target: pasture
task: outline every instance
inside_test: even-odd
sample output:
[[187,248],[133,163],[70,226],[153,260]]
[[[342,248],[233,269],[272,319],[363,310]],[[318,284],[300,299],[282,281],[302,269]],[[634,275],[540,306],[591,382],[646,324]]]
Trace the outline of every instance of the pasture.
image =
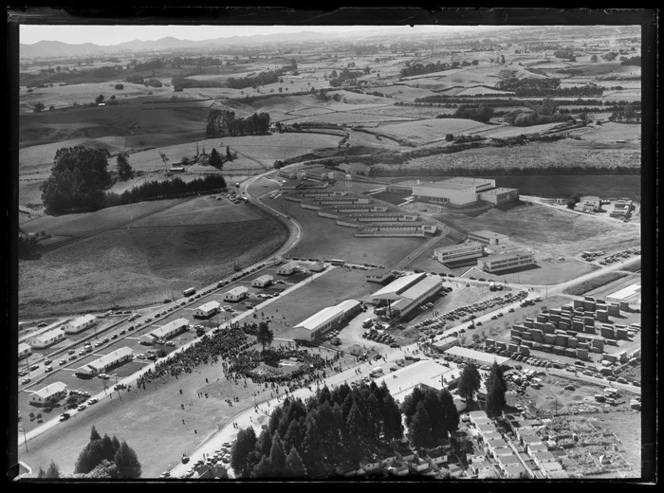
[[19,262],[19,313],[22,318],[50,313],[69,313],[89,310],[93,307],[104,309],[113,305],[137,307],[161,301],[171,288],[179,292],[194,281],[202,283],[211,282],[232,272],[235,259],[245,266],[262,258],[278,248],[288,236],[286,228],[243,205],[236,205],[204,196],[184,201],[149,202],[105,209],[98,212],[69,219],[65,216],[57,219],[53,231],[49,227],[49,218],[36,219],[32,226],[74,241],[44,254],[37,260]]
[[446,118],[444,119],[433,119],[414,121],[406,123],[392,123],[380,126],[379,130],[383,134],[397,138],[410,140],[416,143],[425,143],[440,139],[444,139],[447,133],[457,134],[462,133],[476,133],[492,127],[473,120],[453,118]]

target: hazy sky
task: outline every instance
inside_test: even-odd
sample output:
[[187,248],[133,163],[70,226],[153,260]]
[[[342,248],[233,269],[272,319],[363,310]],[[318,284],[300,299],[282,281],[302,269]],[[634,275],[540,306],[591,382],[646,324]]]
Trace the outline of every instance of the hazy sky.
[[[226,26],[198,25],[194,26],[172,25],[133,26],[121,25],[110,26],[70,25],[63,26],[55,25],[28,25],[22,24],[20,28],[20,42],[26,44],[32,44],[43,40],[63,42],[73,44],[92,43],[100,45],[112,45],[129,41],[140,40],[154,40],[169,36],[176,38],[195,41],[234,36],[247,36],[257,34],[291,33],[309,31],[325,33],[339,33],[357,31],[392,29],[399,26],[331,26],[300,25],[286,26]],[[437,28],[448,31],[458,29],[469,29],[468,27],[450,26],[403,26],[404,32],[426,31]]]

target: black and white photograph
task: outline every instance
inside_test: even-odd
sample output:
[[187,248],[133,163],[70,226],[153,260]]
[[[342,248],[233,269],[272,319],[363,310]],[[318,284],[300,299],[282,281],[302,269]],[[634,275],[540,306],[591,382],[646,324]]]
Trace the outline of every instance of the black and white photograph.
[[610,482],[656,485],[657,413],[657,156],[657,10],[490,10],[346,9],[329,10],[201,8],[119,11],[24,7],[8,9],[8,129],[11,142],[7,168],[8,312],[6,320],[8,480],[19,483],[138,482],[162,483],[343,482],[481,483]]

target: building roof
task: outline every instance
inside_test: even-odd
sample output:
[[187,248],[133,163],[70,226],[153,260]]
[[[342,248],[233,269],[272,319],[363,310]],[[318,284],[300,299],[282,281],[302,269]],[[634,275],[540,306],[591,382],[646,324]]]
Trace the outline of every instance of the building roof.
[[220,303],[219,303],[215,301],[210,301],[198,307],[197,310],[205,311],[206,312],[210,310],[217,309],[220,307]]
[[484,365],[492,365],[494,361],[501,365],[506,364],[509,360],[509,358],[483,352],[458,346],[454,346],[446,350],[444,353],[464,358],[469,358],[479,362]]
[[299,264],[295,261],[291,261],[279,267],[278,270],[286,269],[287,268],[292,269],[299,268]]
[[37,396],[42,399],[46,399],[51,396],[60,392],[66,390],[67,386],[64,382],[59,381],[50,384],[37,391],[33,392],[32,396]]
[[253,280],[252,282],[256,281],[260,281],[264,282],[271,281],[275,278],[274,277],[268,274],[265,274]]
[[458,344],[459,341],[457,336],[448,336],[439,341],[435,342],[433,345],[437,347],[441,347],[446,345],[452,343]]
[[500,461],[502,465],[507,466],[507,465],[516,464],[521,465],[520,459],[513,454],[510,455],[505,455],[499,456],[499,461]]
[[76,372],[84,372],[89,373],[93,370],[102,370],[125,356],[133,354],[133,350],[128,347],[123,347],[88,363],[78,368]]
[[359,304],[359,301],[355,300],[345,300],[338,304],[325,308],[296,325],[294,328],[298,329],[315,330],[329,321],[341,314],[350,310]]
[[622,301],[633,296],[641,291],[641,283],[634,283],[607,296],[606,299],[618,300]]
[[514,191],[518,191],[518,189],[501,187],[500,187],[480,192],[483,194],[487,194],[494,195],[511,192]]
[[372,298],[391,300],[395,300],[399,298],[401,293],[405,291],[419,281],[426,277],[426,273],[416,273],[403,276],[393,281],[378,291],[372,294]]
[[426,294],[427,292],[436,287],[442,287],[442,280],[437,276],[428,276],[423,279],[410,287],[407,290],[402,292],[401,296],[406,299],[415,300]]
[[178,329],[184,325],[188,325],[190,321],[185,318],[179,318],[155,329],[146,335],[151,335],[156,338],[160,339],[168,335],[173,331]]
[[502,234],[498,233],[488,230],[475,230],[477,231],[472,231],[467,234],[472,235],[474,235],[483,237],[487,238],[491,238],[498,239],[507,238],[507,236]]
[[83,325],[92,321],[96,320],[96,317],[92,315],[88,314],[85,315],[77,318],[69,322],[69,325],[72,326],[77,327]]
[[54,328],[39,335],[35,337],[35,341],[36,340],[40,341],[47,340],[60,334],[65,332],[60,328]]
[[386,275],[392,275],[390,270],[386,268],[378,268],[370,271],[365,275],[368,277],[382,277]]
[[468,247],[473,247],[482,246],[482,244],[476,241],[471,240],[467,240],[458,244],[450,245],[439,247],[434,249],[434,252],[438,253],[442,253],[451,251],[455,251],[461,248]]
[[242,294],[248,292],[248,288],[244,286],[238,286],[224,293],[226,295],[232,294],[233,295],[237,295]]
[[31,349],[31,347],[29,344],[22,342],[24,343],[19,343],[18,348],[18,352],[20,352],[27,351]]
[[425,359],[409,365],[379,378],[375,379],[376,384],[380,386],[384,382],[395,400],[400,401],[411,392],[414,387],[418,385],[423,384],[439,390],[443,388],[441,378],[451,371],[446,367],[441,365],[433,360]]
[[538,451],[533,453],[533,457],[538,459],[539,460],[556,460],[556,456],[552,453],[548,451]]
[[507,259],[512,257],[516,257],[524,255],[532,255],[533,253],[531,250],[519,248],[511,249],[507,251],[502,252],[494,253],[481,260],[487,262],[495,260],[502,260]]

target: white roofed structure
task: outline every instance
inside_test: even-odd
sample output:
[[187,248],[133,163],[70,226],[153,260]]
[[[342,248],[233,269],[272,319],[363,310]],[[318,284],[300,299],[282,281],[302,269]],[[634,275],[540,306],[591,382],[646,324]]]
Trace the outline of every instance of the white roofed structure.
[[133,359],[133,350],[128,347],[122,347],[91,362],[78,368],[75,373],[77,375],[82,375],[93,376],[103,372],[114,366]]
[[403,298],[402,293],[418,282],[426,277],[426,273],[417,273],[413,274],[405,275],[393,281],[386,286],[372,294],[372,300],[397,300]]
[[361,307],[361,303],[356,300],[345,300],[336,305],[325,308],[296,325],[293,329],[297,334],[296,339],[312,340],[317,336],[330,329],[341,324],[347,318],[354,315],[360,311]]
[[60,398],[66,393],[67,389],[67,385],[61,381],[57,381],[46,386],[39,390],[32,393],[30,397],[30,403],[38,405],[42,404],[50,398],[57,396]]
[[493,365],[494,361],[500,366],[507,364],[509,358],[500,356],[471,349],[459,346],[453,346],[445,351],[445,354],[448,354],[454,357],[458,357],[466,361],[471,361],[479,365],[485,365],[489,366]]

